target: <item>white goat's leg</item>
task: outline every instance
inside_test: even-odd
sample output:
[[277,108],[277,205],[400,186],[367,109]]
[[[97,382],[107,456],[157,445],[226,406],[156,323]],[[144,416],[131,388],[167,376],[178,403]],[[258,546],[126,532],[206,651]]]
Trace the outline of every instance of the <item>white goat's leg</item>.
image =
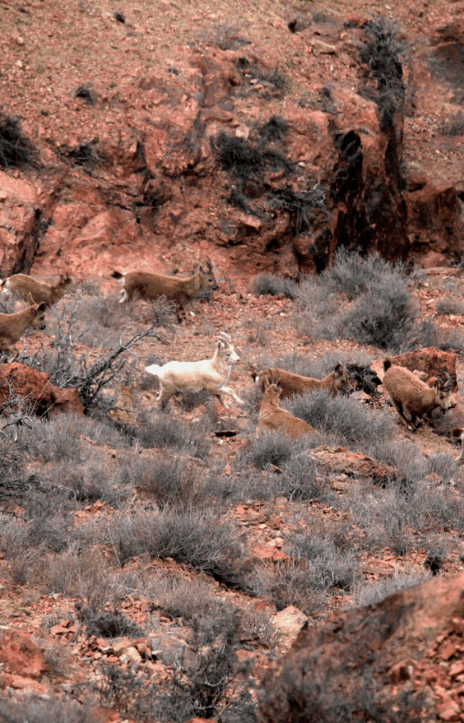
[[[221,387],[221,393],[230,396],[237,404],[244,405],[245,403],[241,398],[236,395],[234,391],[229,387]],[[229,405],[226,405],[223,401],[225,407]]]

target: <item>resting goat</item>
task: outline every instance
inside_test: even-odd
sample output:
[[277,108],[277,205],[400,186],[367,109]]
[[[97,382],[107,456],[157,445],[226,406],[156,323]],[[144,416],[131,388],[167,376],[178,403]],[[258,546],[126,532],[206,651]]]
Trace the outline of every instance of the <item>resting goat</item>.
[[26,330],[30,327],[41,330],[46,329],[45,315],[46,305],[43,301],[42,303],[33,305],[19,312],[12,314],[8,314],[0,313],[0,350],[6,354],[11,354],[14,356],[8,361],[13,362],[19,354],[19,350],[15,350],[14,346],[20,339]]
[[223,395],[229,396],[240,404],[244,403],[227,385],[233,365],[240,360],[233,347],[230,336],[224,332],[220,332],[217,336],[218,340],[215,352],[212,358],[193,362],[187,362],[171,361],[162,366],[152,365],[145,368],[147,372],[158,377],[160,386],[157,402],[164,409],[170,398],[178,392],[198,392],[204,390],[211,394],[215,395],[224,406],[230,407],[223,399]]
[[307,377],[284,370],[278,368],[266,369],[260,372],[252,370],[251,373],[263,393],[273,379],[279,378],[281,387],[281,395],[283,399],[298,393],[304,393],[318,391],[322,389],[327,390],[334,398],[338,393],[349,394],[354,390],[347,373],[344,369],[342,363],[338,362],[333,371],[322,380]]
[[66,289],[72,282],[71,278],[68,274],[60,276],[60,280],[55,284],[50,284],[42,283],[27,275],[23,274],[15,274],[1,281],[0,286],[4,291],[5,296],[23,300],[29,304],[39,304],[43,301],[48,307],[61,299]]
[[[432,387],[422,381],[412,372],[405,368],[392,365],[390,359],[385,359],[383,384],[394,406],[402,421],[410,431],[415,431],[417,424],[416,419],[425,416],[433,424],[431,413],[435,408],[441,408],[444,412],[454,406],[451,397],[451,376],[446,371],[446,382],[434,377]],[[410,421],[405,415],[405,411],[410,415]]]
[[175,303],[178,308],[182,309],[186,304],[206,290],[216,290],[218,286],[210,259],[207,259],[196,265],[196,273],[187,278],[183,279],[136,271],[123,274],[115,270],[111,276],[121,281],[123,288],[120,303],[131,300],[136,296],[146,300],[154,300],[162,296]]
[[282,430],[294,439],[306,435],[312,434],[319,435],[319,432],[309,424],[293,415],[288,411],[280,407],[280,397],[282,392],[282,388],[280,378],[276,382],[272,376],[266,385],[263,398],[260,409],[257,428],[257,433],[260,434],[266,431]]

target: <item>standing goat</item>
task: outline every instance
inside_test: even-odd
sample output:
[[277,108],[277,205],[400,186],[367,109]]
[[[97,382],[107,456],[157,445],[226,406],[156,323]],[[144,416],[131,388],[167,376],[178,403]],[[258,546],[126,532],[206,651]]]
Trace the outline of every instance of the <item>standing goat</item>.
[[224,332],[217,333],[218,340],[213,358],[192,362],[171,361],[162,366],[152,365],[145,368],[147,372],[158,377],[160,388],[157,401],[163,410],[170,398],[178,392],[198,392],[204,390],[216,396],[225,407],[230,407],[223,399],[223,395],[228,395],[240,404],[244,403],[227,385],[233,365],[240,360],[233,347],[230,336]]
[[161,296],[165,296],[168,300],[172,301],[181,309],[189,302],[206,290],[216,290],[218,286],[210,259],[208,258],[196,265],[196,273],[187,278],[183,279],[136,271],[123,274],[115,270],[111,276],[121,281],[123,288],[120,303],[131,300],[136,296],[146,300],[154,300]]
[[46,329],[45,315],[46,305],[44,301],[39,304],[34,304],[27,308],[17,313],[11,314],[6,314],[0,313],[0,350],[6,354],[12,354],[11,362],[15,361],[20,352],[13,347],[29,327],[41,330]]
[[[412,372],[405,368],[392,365],[390,359],[385,359],[383,384],[386,389],[394,407],[405,425],[411,431],[415,431],[417,424],[416,419],[424,416],[433,424],[431,413],[435,408],[441,408],[444,412],[454,406],[451,397],[451,376],[446,372],[446,382],[434,377],[433,387],[422,381]],[[411,420],[406,419],[405,412],[409,414]]]
[[342,364],[338,362],[333,371],[322,380],[307,377],[284,370],[278,368],[266,369],[260,372],[252,371],[251,373],[256,382],[263,393],[270,383],[275,379],[279,378],[281,387],[281,395],[283,399],[298,393],[314,392],[325,388],[333,398],[339,393],[348,395],[354,390],[347,373]]
[[274,382],[271,374],[271,378],[266,385],[263,398],[260,409],[257,428],[257,433],[260,434],[266,431],[282,430],[294,439],[309,434],[319,435],[319,432],[309,424],[293,415],[288,411],[280,407],[280,398],[282,391],[280,379]]
[[4,291],[5,296],[20,299],[30,304],[39,304],[43,302],[49,307],[61,299],[66,289],[72,282],[71,278],[68,274],[60,276],[59,282],[53,285],[40,282],[29,276],[24,274],[15,274],[1,281],[0,286]]

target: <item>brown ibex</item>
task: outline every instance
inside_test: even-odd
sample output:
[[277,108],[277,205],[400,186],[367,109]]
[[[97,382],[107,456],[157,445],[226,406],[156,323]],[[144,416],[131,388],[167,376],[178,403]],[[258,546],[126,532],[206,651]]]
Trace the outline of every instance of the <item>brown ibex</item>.
[[[392,365],[390,359],[385,359],[383,384],[388,393],[394,407],[403,422],[410,431],[415,431],[417,424],[416,419],[424,416],[433,424],[431,413],[435,408],[441,408],[444,412],[454,406],[451,397],[451,376],[445,371],[446,381],[433,377],[433,387],[420,380],[414,373],[403,367]],[[410,421],[405,415],[405,411],[410,415]]]
[[30,327],[41,330],[46,329],[45,315],[46,305],[44,301],[39,304],[34,304],[27,308],[19,312],[12,314],[8,314],[0,313],[0,350],[6,354],[14,354],[9,361],[11,362],[15,360],[19,354],[19,350],[15,350],[14,346],[20,339],[26,330]]
[[280,398],[282,390],[280,379],[274,380],[271,375],[271,378],[265,387],[264,395],[260,409],[257,428],[257,433],[260,434],[269,431],[281,430],[285,432],[294,439],[306,435],[317,435],[320,433],[309,424],[293,415],[288,411],[280,407]]
[[206,290],[216,290],[218,286],[210,259],[206,259],[196,265],[196,273],[186,279],[181,279],[139,271],[124,273],[115,270],[111,276],[121,281],[123,288],[120,303],[139,297],[145,300],[154,300],[161,296],[165,296],[169,300],[174,302],[178,308],[182,309],[185,305]]
[[15,274],[0,281],[0,287],[4,290],[5,296],[20,299],[30,304],[39,304],[43,302],[49,307],[61,299],[67,287],[72,283],[72,279],[68,274],[60,276],[59,281],[55,284],[48,284],[40,282],[29,276],[24,274]]
[[348,395],[353,391],[353,387],[351,383],[348,375],[341,362],[338,362],[333,371],[321,380],[296,374],[279,368],[270,368],[258,372],[251,370],[252,375],[262,392],[263,392],[273,379],[279,378],[282,392],[281,393],[282,399],[298,393],[314,392],[323,389],[327,390],[333,398],[339,393]]

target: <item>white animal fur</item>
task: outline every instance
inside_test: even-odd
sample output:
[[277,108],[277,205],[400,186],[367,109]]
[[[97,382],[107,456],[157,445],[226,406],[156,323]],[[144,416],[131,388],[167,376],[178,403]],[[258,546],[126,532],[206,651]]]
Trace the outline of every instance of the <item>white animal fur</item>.
[[27,308],[19,312],[12,314],[6,314],[0,313],[0,350],[6,354],[12,354],[11,362],[15,360],[19,354],[19,350],[15,350],[14,346],[20,339],[26,330],[30,327],[42,330],[46,328],[45,316],[46,304],[43,302],[39,304],[34,304]]
[[227,384],[229,380],[232,367],[240,360],[234,349],[229,335],[224,332],[219,332],[215,353],[212,358],[193,362],[186,362],[172,361],[162,365],[151,365],[145,368],[147,372],[158,377],[160,386],[157,402],[163,409],[171,397],[178,392],[198,392],[204,390],[218,397],[219,401],[226,407],[231,406],[224,401],[223,395],[229,396],[238,404],[244,403]]
[[0,287],[3,289],[5,296],[23,300],[29,304],[39,304],[43,301],[48,307],[60,300],[65,290],[72,282],[69,274],[61,275],[59,281],[55,284],[48,284],[40,282],[25,274],[16,274],[0,281]]

